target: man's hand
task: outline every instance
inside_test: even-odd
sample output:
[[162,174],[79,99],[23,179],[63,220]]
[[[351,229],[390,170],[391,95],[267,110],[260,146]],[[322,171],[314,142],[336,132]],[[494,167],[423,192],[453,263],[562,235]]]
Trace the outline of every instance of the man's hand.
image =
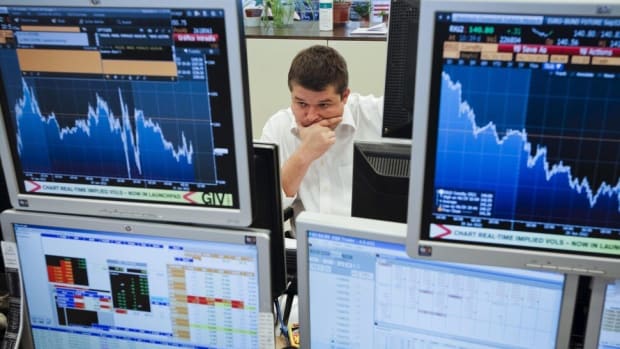
[[336,141],[335,127],[342,121],[342,117],[332,117],[334,118],[324,119],[307,127],[298,124],[299,136],[302,142],[301,143],[299,151],[310,161],[314,161],[326,152]]
[[282,189],[287,197],[293,197],[298,191],[300,184],[312,162],[325,153],[336,141],[335,127],[342,121],[342,117],[332,117],[334,118],[324,119],[306,127],[303,126],[298,123],[298,130],[301,141],[301,145],[297,149],[285,162],[281,170],[281,175]]

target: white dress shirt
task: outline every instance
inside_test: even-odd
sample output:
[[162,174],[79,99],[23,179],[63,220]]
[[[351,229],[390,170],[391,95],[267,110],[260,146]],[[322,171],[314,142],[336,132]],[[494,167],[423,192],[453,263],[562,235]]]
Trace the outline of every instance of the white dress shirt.
[[[356,140],[377,141],[381,139],[382,116],[383,110],[383,97],[361,96],[355,93],[350,93],[344,109],[343,120],[336,128],[336,142],[326,153],[312,163],[301,183],[296,197],[288,197],[283,193],[283,207],[293,205],[296,214],[304,209],[309,211],[350,216],[351,212],[353,161],[353,145]],[[260,141],[274,143],[279,146],[279,154],[281,165],[290,157],[299,146],[301,142],[298,136],[296,121],[292,109],[288,108],[279,111],[270,118],[264,126]]]

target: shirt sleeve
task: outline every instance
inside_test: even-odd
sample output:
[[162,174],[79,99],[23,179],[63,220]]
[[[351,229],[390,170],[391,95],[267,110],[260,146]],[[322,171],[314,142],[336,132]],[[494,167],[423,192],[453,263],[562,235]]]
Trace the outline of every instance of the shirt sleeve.
[[[279,111],[279,112],[270,117],[264,126],[259,141],[271,143],[278,145],[279,153],[280,169],[287,158],[287,154],[284,154],[283,150],[285,139],[283,139],[283,135],[290,132],[290,123],[283,113],[287,111]],[[281,188],[282,207],[284,208],[291,206],[297,197],[297,195],[288,198],[285,193]]]

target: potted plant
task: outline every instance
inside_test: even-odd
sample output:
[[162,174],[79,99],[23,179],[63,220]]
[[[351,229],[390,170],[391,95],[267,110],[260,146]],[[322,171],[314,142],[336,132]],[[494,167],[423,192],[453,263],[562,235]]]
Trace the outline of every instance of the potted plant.
[[[264,5],[266,10],[263,11],[263,23],[267,24],[271,23],[274,27],[279,28],[292,24],[295,18],[296,11],[297,7],[301,9],[308,8],[312,11],[312,0],[265,0]],[[314,18],[314,12],[310,15]]]
[[384,10],[382,10],[377,14],[382,18],[382,22],[386,24],[388,23],[389,19],[389,12]]
[[360,26],[365,27],[369,26],[370,20],[371,5],[370,1],[357,1],[352,5],[352,9],[359,15],[360,19]]
[[295,4],[294,0],[265,0],[264,4],[266,9],[263,12],[263,22],[267,24],[271,23],[275,28],[280,28],[293,23],[295,10]]
[[334,25],[341,24],[346,24],[349,20],[349,11],[352,3],[351,0],[334,0],[333,7],[333,21]]

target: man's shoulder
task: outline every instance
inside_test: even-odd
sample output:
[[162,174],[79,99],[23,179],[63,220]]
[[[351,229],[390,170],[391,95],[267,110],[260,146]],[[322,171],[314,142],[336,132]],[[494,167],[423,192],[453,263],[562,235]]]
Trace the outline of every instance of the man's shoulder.
[[383,104],[383,97],[377,97],[373,95],[362,95],[358,93],[351,93],[347,102],[347,108],[349,112],[351,122],[356,126],[355,138],[359,140],[371,140],[380,137],[381,128],[382,126]]
[[348,104],[362,104],[371,105],[382,104],[383,100],[383,96],[378,97],[372,94],[369,94],[365,95],[355,92],[351,92],[348,98],[347,103]]
[[285,137],[290,134],[291,125],[294,120],[294,117],[289,107],[286,109],[282,109],[278,111],[269,118],[264,125],[262,134],[261,139],[265,140],[274,141],[278,141],[283,137]]
[[290,122],[292,115],[293,115],[291,110],[289,109],[291,108],[285,108],[279,110],[269,117],[268,121],[274,120],[277,121],[281,121],[285,120]]
[[347,101],[347,106],[356,122],[356,123],[363,122],[364,119],[374,121],[382,118],[383,110],[383,97],[377,97],[373,95],[362,95],[358,93],[351,93]]

